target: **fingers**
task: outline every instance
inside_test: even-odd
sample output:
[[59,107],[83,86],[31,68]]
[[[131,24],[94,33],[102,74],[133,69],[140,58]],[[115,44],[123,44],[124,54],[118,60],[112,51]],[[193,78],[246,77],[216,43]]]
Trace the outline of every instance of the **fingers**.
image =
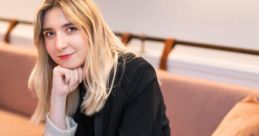
[[64,73],[64,80],[66,85],[68,85],[69,84],[71,80],[71,76],[70,72],[65,70]]
[[71,91],[75,90],[80,83],[81,83],[82,79],[81,77],[82,77],[80,70],[81,72],[82,70],[82,68],[76,68],[78,69],[71,70],[67,70],[67,74],[64,75],[68,77],[64,77],[67,78],[67,83],[69,90],[70,91]]
[[[64,68],[60,66],[58,66],[54,68],[53,73],[53,79],[56,81],[58,80],[58,82],[56,82],[58,85],[59,86],[64,86],[62,87],[58,87],[61,88],[67,88],[68,93],[76,89],[78,86],[82,81],[83,80],[82,75],[83,71],[82,73],[82,68],[77,68],[72,70]],[[54,83],[53,86],[54,84],[55,86],[55,82],[52,82]]]

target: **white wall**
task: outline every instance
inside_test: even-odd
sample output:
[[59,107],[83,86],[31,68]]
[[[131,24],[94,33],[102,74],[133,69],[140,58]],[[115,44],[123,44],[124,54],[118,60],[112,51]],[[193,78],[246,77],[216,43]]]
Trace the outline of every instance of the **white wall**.
[[41,1],[39,0],[0,0],[0,17],[11,18],[9,19],[16,18],[23,20],[32,21],[36,10]]
[[151,35],[167,37],[172,36],[181,39],[228,45],[232,46],[237,46],[247,48],[259,49],[259,0],[179,0],[96,0],[100,7],[107,21],[114,30],[121,31],[129,31],[137,33],[146,33]]

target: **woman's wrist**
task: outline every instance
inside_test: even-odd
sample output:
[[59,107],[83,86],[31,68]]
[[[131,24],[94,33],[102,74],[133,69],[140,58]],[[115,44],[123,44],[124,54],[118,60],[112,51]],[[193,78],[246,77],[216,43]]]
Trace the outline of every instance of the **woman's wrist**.
[[66,125],[66,97],[57,96],[52,94],[51,97],[51,102],[49,116],[50,120],[57,126],[61,129],[64,129],[65,130],[67,126]]

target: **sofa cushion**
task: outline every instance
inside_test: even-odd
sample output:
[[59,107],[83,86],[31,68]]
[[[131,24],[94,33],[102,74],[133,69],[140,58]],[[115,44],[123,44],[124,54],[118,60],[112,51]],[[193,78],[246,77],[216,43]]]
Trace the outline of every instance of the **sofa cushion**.
[[164,97],[167,110],[167,114],[170,120],[170,125],[173,136],[208,136],[212,134],[218,125],[231,108],[239,101],[241,100],[249,94],[252,94],[259,97],[259,89],[252,89],[235,85],[227,84],[211,81],[195,78],[169,73],[165,71],[158,70],[157,72],[159,81],[161,82],[161,89]]
[[258,136],[259,134],[259,104],[257,101],[255,96],[249,96],[242,100],[243,101],[237,103],[226,116],[215,131],[212,136]]

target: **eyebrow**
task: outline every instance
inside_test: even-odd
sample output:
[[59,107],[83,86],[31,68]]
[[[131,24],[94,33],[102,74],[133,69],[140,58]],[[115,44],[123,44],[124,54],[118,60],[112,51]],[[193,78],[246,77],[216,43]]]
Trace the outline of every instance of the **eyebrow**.
[[[68,27],[69,26],[73,26],[74,24],[70,22],[67,23],[63,25],[62,24],[62,28]],[[46,27],[48,28],[43,28],[43,32],[46,31],[52,30],[52,28],[50,28]]]

